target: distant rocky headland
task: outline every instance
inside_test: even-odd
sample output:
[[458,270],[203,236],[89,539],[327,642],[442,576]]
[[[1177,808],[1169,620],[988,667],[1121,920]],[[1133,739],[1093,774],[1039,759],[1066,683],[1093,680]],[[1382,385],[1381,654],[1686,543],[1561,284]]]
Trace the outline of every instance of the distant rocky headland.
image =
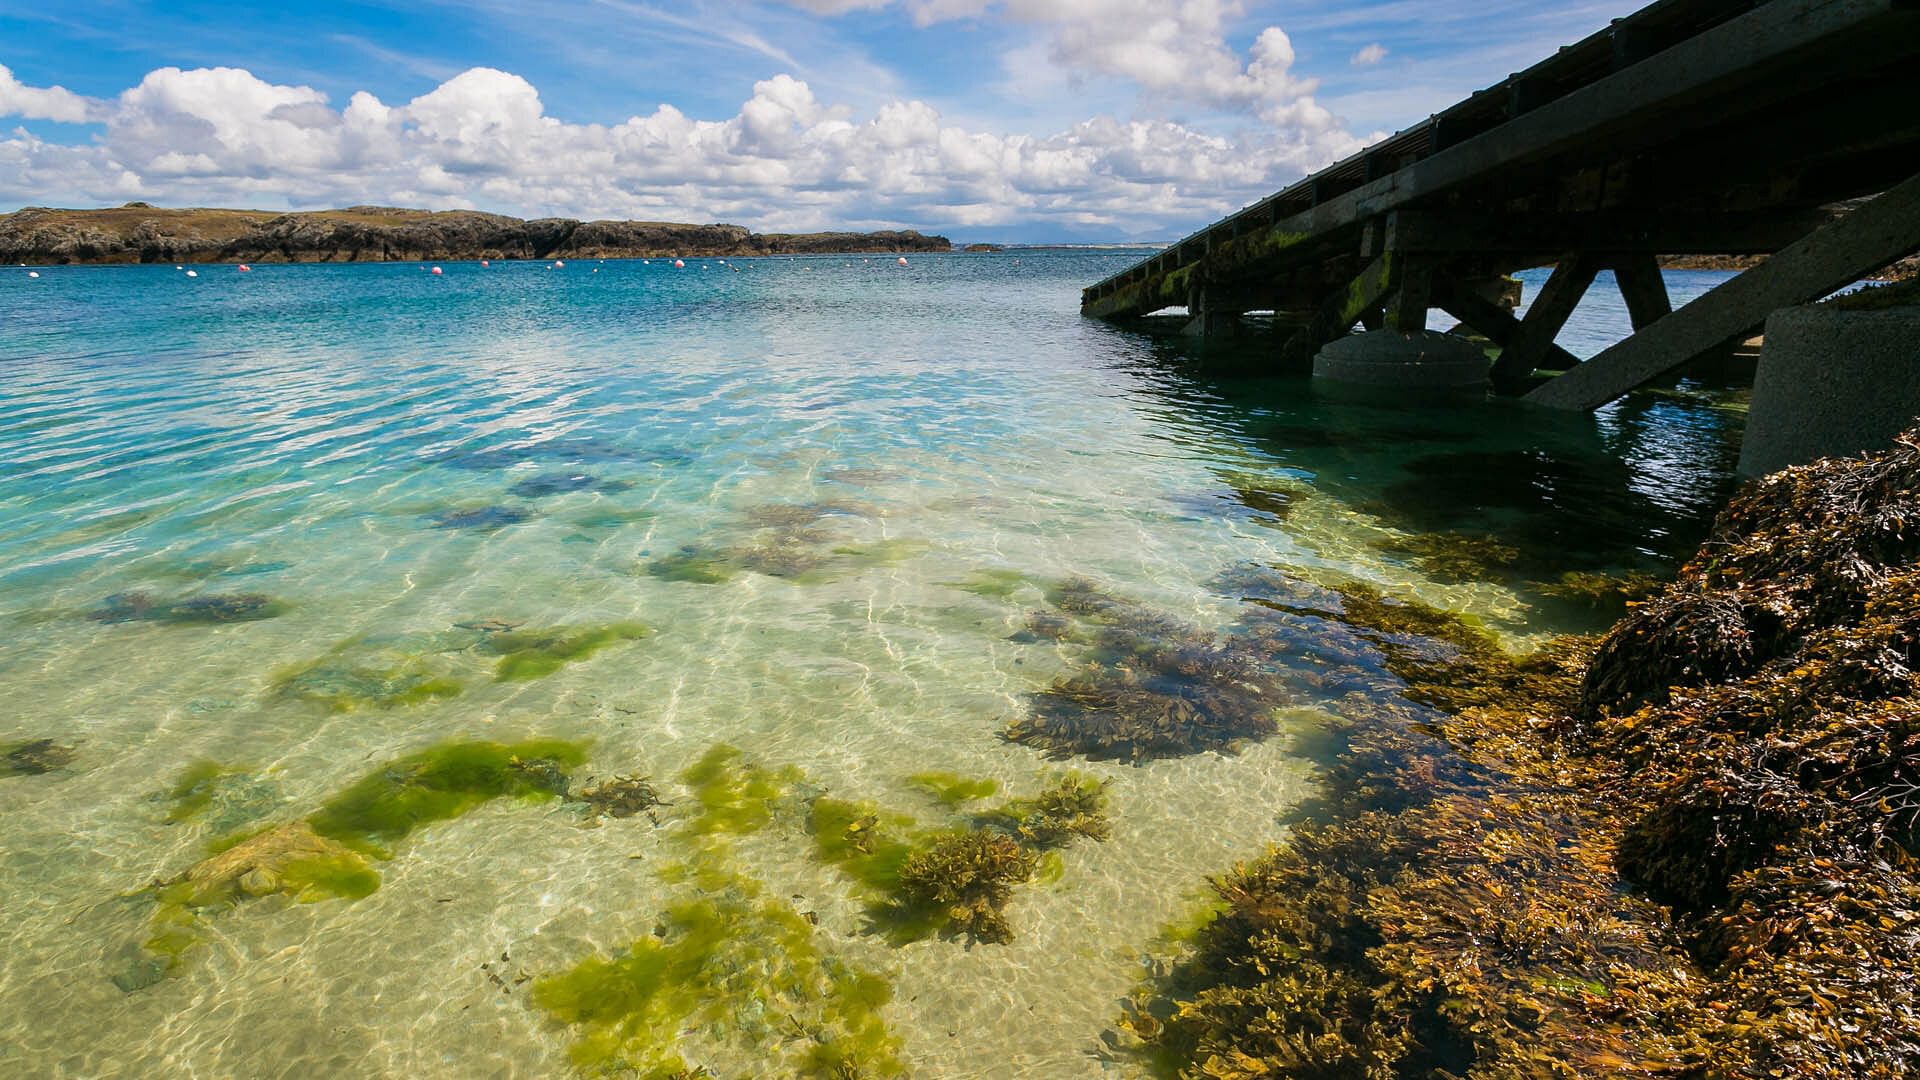
[[0,263],[97,263],[322,262],[690,256],[729,257],[801,254],[947,252],[952,248],[947,238],[908,231],[755,234],[740,226],[631,221],[582,221],[559,218],[526,220],[475,211],[430,211],[369,206],[292,213],[204,208],[170,209],[133,202],[117,208],[83,210],[31,207],[0,216]]

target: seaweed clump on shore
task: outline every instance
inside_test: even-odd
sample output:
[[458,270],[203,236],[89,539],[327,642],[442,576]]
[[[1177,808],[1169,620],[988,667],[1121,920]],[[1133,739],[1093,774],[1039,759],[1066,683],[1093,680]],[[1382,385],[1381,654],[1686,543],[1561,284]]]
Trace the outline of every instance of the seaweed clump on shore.
[[1213,751],[1229,752],[1246,742],[1268,737],[1278,729],[1274,714],[1284,695],[1265,659],[1240,638],[1204,631],[1110,594],[1084,579],[1071,579],[1049,592],[1055,612],[1041,612],[1029,620],[1029,634],[1085,644],[1091,656],[1081,667],[1029,696],[1030,714],[1012,721],[1002,732],[1005,739],[1044,751],[1048,756],[1141,761]]
[[[1564,642],[1526,659],[1468,648],[1441,662],[1415,657],[1406,638],[1381,640],[1401,694],[1352,693],[1342,705],[1319,817],[1296,825],[1286,845],[1216,881],[1223,906],[1174,969],[1145,986],[1121,1024],[1166,1071],[1196,1078],[1501,1076],[1889,1078],[1910,1076],[1920,1052],[1920,626],[1920,436],[1907,435],[1888,453],[1791,469],[1753,485],[1732,502],[1698,555],[1660,597],[1634,609],[1596,646]],[[1366,602],[1342,616],[1367,621]]]

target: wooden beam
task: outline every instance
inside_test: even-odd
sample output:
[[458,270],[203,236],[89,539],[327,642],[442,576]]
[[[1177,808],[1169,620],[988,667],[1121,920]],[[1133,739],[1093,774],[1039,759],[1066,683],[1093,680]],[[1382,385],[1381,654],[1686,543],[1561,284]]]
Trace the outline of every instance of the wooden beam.
[[1403,260],[1399,284],[1386,306],[1384,321],[1386,326],[1402,333],[1417,333],[1425,330],[1428,309],[1432,306],[1435,266],[1430,259]]
[[[1438,306],[1483,336],[1504,348],[1510,343],[1522,323],[1511,311],[1486,299],[1469,285],[1442,277],[1437,283],[1435,300]],[[1554,370],[1565,370],[1579,363],[1578,359],[1557,346],[1549,344],[1546,356],[1534,366]]]
[[1555,347],[1554,340],[1601,267],[1601,261],[1589,254],[1574,254],[1560,260],[1496,361],[1493,371],[1495,379],[1518,379],[1536,369]]
[[1387,216],[1381,249],[1411,254],[1529,255],[1573,250],[1656,255],[1691,254],[1770,254],[1832,221],[1842,210],[1819,208],[1735,213],[1684,213],[1654,210],[1511,214],[1490,212],[1397,210]]
[[1530,393],[1524,400],[1562,409],[1593,409],[1738,337],[1756,332],[1775,309],[1811,302],[1853,282],[1877,268],[1920,249],[1920,174],[1915,175],[1841,218]]
[[1308,364],[1325,344],[1347,333],[1362,316],[1379,305],[1383,299],[1399,285],[1400,275],[1396,257],[1389,253],[1378,256],[1346,287],[1325,301],[1306,326],[1295,332],[1282,346],[1280,360],[1283,366],[1293,367]]
[[1657,261],[1651,253],[1616,259],[1613,264],[1615,280],[1629,313],[1632,329],[1637,332],[1672,313],[1671,303]]

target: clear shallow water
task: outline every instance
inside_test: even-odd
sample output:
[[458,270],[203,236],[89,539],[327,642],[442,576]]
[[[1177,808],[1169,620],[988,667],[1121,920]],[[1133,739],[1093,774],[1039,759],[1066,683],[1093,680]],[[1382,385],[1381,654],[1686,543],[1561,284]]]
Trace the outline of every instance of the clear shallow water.
[[[1017,636],[1048,585],[1078,575],[1200,627],[1225,627],[1239,606],[1211,583],[1225,568],[1257,560],[1321,582],[1355,579],[1477,616],[1516,640],[1600,621],[1529,586],[1566,570],[1661,569],[1693,545],[1728,481],[1741,417],[1698,394],[1640,395],[1591,417],[1541,416],[1507,403],[1418,411],[1338,400],[1295,380],[1209,379],[1148,338],[1078,318],[1078,291],[1131,256],[1023,252],[1018,255],[762,261],[737,274],[717,264],[449,264],[437,279],[415,266],[204,268],[196,281],[163,267],[0,270],[0,698],[0,742],[47,737],[78,747],[68,767],[0,783],[0,1074],[542,1076],[564,1072],[569,1035],[530,1004],[522,983],[649,934],[676,887],[661,876],[687,795],[670,778],[721,741],[770,766],[797,765],[822,789],[938,821],[941,811],[904,779],[937,768],[1034,790],[1050,765],[997,732],[1086,650]],[[886,1018],[916,1076],[1130,1075],[1100,1040],[1158,929],[1186,912],[1203,877],[1264,849],[1311,778],[1280,738],[1225,755],[1080,767],[1111,780],[1113,838],[1067,848],[1059,882],[1016,891],[1008,946],[930,940],[895,949],[867,932],[849,884],[779,827],[738,844],[738,869],[817,918],[821,946],[892,979]],[[223,830],[297,818],[384,762],[445,738],[592,740],[585,775],[651,774],[674,805],[647,819],[589,822],[576,805],[496,802],[407,838],[370,897],[302,905],[260,900],[208,918],[212,938],[175,977],[127,994],[110,980],[147,931],[146,884],[180,875]],[[539,627],[645,622],[652,636],[616,643],[541,678],[499,683],[471,625],[487,619]],[[462,687],[458,696],[345,712],[278,690],[290,673],[314,665],[416,667]],[[1433,581],[1394,540],[1437,531],[1494,534],[1520,554],[1495,580]],[[275,617],[208,626],[88,616],[133,593],[162,605],[234,593],[270,598]],[[215,819],[168,823],[165,793],[184,766],[206,758],[244,766],[252,781]],[[649,573],[686,548],[759,552],[712,584]],[[1583,353],[1625,319],[1602,295],[1580,312],[1563,342]],[[767,505],[822,504],[811,524],[770,526]],[[1722,276],[1673,274],[1676,300]],[[1329,705],[1304,694],[1289,705],[1301,718]]]

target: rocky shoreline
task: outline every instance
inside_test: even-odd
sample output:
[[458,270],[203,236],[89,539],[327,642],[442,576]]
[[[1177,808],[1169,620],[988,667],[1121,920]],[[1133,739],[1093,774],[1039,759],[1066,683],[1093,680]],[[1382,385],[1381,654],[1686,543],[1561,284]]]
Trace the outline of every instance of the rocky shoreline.
[[0,216],[0,262],[50,264],[414,261],[420,260],[660,257],[664,256],[731,257],[804,254],[947,252],[952,248],[947,238],[906,231],[757,234],[737,225],[626,221],[585,221],[557,218],[527,220],[475,211],[430,211],[368,206],[294,213],[198,208],[173,210],[133,202],[118,208],[80,210],[31,207]]

